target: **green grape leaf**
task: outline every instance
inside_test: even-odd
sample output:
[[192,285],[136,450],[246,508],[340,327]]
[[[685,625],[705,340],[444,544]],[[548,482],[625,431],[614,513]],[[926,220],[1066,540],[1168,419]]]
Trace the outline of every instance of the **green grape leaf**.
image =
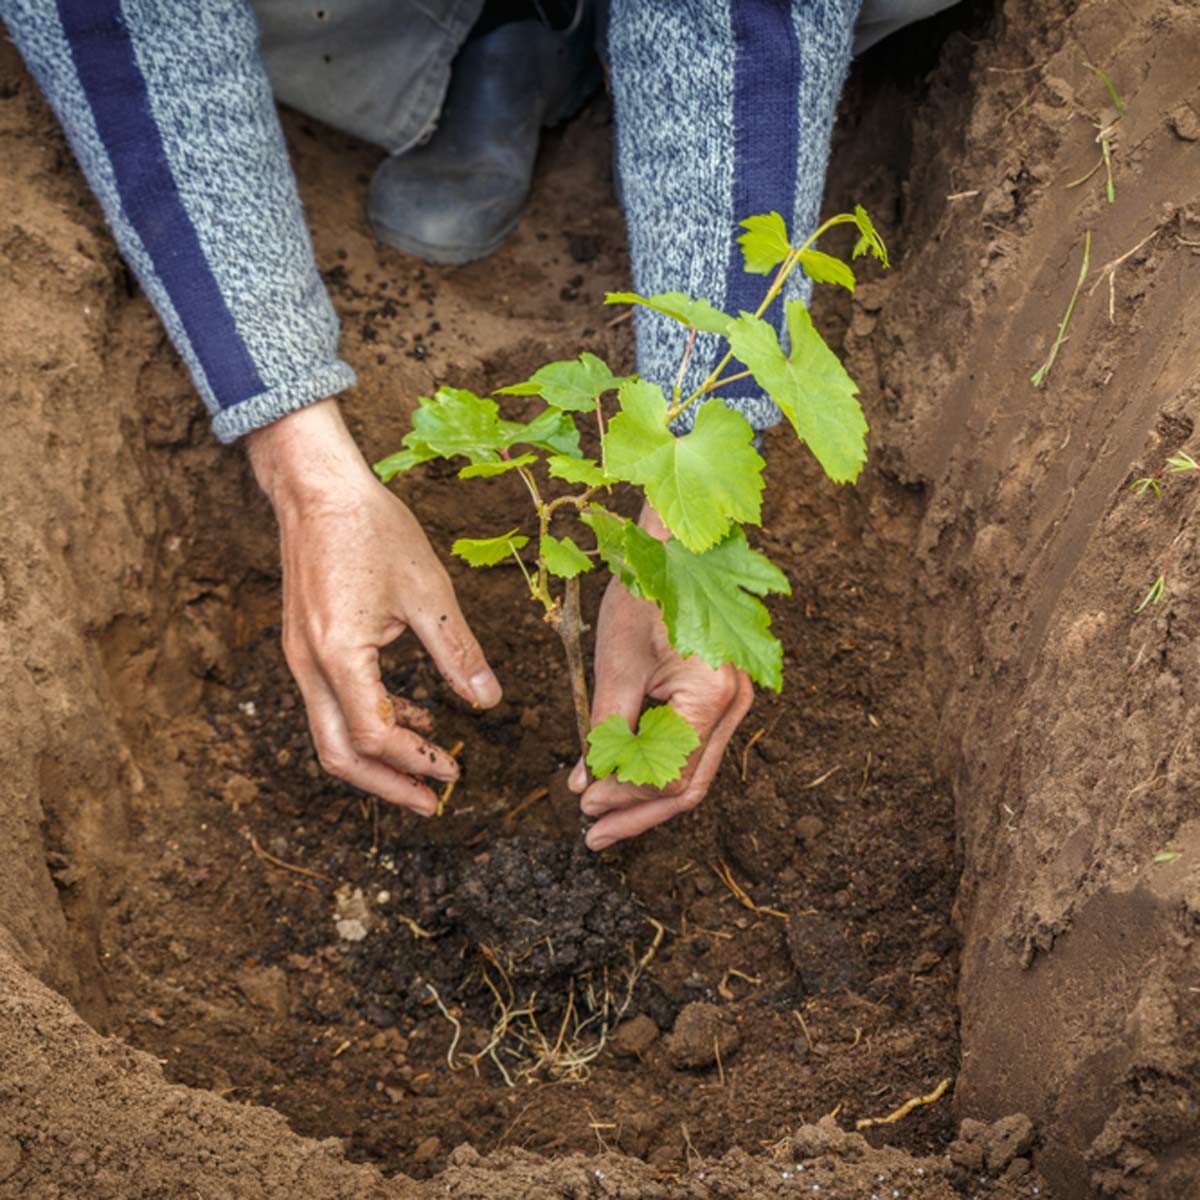
[[537,456],[528,452],[515,458],[489,462],[473,463],[462,468],[458,473],[459,479],[466,479],[478,477],[488,478],[496,476],[521,467],[530,465],[538,461]]
[[592,561],[569,536],[559,539],[547,533],[541,540],[541,555],[548,571],[558,577],[569,579],[592,570],[594,565]]
[[636,304],[656,311],[691,329],[723,335],[733,318],[717,309],[708,300],[694,299],[681,292],[664,292],[647,297],[631,292],[606,293],[605,304]]
[[554,453],[574,457],[580,456],[579,433],[571,414],[549,406],[527,423],[501,420],[499,424],[505,447],[528,445]]
[[387,483],[397,475],[438,456],[426,448],[407,448],[389,455],[373,464],[373,469],[383,483]]
[[696,555],[674,538],[663,544],[643,534],[654,546],[634,537],[626,539],[626,558],[643,594],[659,603],[673,647],[685,657],[695,654],[715,668],[728,662],[746,671],[757,682],[778,692],[782,683],[782,646],[770,631],[770,613],[757,597],[771,593],[790,594],[788,579],[766,556],[750,548],[742,529],[736,527],[719,545]]
[[841,285],[853,293],[856,282],[852,269],[839,258],[817,250],[809,249],[800,251],[799,257],[801,266],[809,277],[816,283],[831,283]]
[[474,461],[492,461],[507,443],[500,426],[498,405],[493,400],[482,398],[465,389],[440,388],[433,399],[422,398],[413,414],[412,429],[402,444],[419,452],[432,451],[432,456],[449,457],[463,455]]
[[477,539],[463,538],[454,542],[451,551],[474,567],[489,567],[497,564],[526,545],[529,539],[514,529],[505,534],[490,538]]
[[663,544],[630,521],[591,505],[581,518],[595,533],[601,559],[634,595],[652,600],[660,607],[672,646],[683,656],[697,655],[715,668],[729,662],[744,670],[758,683],[778,691],[782,683],[782,647],[770,630],[770,614],[758,598],[773,593],[791,595],[788,578],[764,555],[750,548],[742,529],[736,527],[720,544],[697,555],[673,538]]
[[790,421],[799,437],[806,442],[831,480],[838,483],[856,481],[865,462],[867,425],[857,398],[857,386],[815,328],[802,302],[793,299],[786,304],[786,318],[790,339],[790,353],[785,357],[773,328],[761,319],[744,312],[730,328],[729,342],[735,357],[745,364]]
[[618,781],[661,788],[679,778],[688,757],[700,744],[699,736],[689,722],[667,704],[646,710],[642,715],[635,735],[624,717],[614,714],[593,728],[588,736],[589,747],[587,761],[597,778],[605,778],[615,771]]
[[606,469],[612,477],[642,486],[647,498],[676,537],[693,551],[703,551],[721,539],[734,522],[760,523],[763,460],[753,447],[753,431],[743,417],[714,399],[700,407],[692,431],[676,437],[667,426],[668,405],[659,386],[640,380],[624,382],[619,393],[621,411],[610,421],[606,443]]
[[652,536],[639,529],[633,521],[620,517],[597,505],[593,505],[580,515],[581,521],[591,528],[597,539],[597,548],[601,558],[616,577],[636,596],[644,596],[635,573],[627,559],[627,545],[639,537],[655,543]]
[[571,483],[582,484],[588,487],[598,487],[607,485],[611,480],[595,461],[587,458],[575,458],[562,455],[552,455],[546,459],[547,472],[553,477]]
[[740,222],[740,226],[748,232],[739,236],[737,240],[742,249],[746,273],[766,275],[786,258],[792,250],[784,221],[778,212],[773,211],[769,214],[752,216]]
[[854,220],[859,231],[860,236],[854,248],[852,257],[856,258],[867,253],[873,254],[885,268],[891,267],[885,244],[875,228],[866,210],[860,205],[855,205]]
[[601,394],[620,386],[624,377],[615,376],[606,364],[594,354],[585,352],[576,360],[568,360],[551,363],[539,369],[528,381],[499,389],[498,395],[539,395],[555,408],[572,411],[590,411]]

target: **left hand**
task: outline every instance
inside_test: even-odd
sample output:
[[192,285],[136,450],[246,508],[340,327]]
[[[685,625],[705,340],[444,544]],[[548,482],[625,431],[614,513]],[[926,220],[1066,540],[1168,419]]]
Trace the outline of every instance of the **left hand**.
[[[753,686],[747,674],[728,664],[715,670],[696,655],[684,660],[671,646],[659,610],[651,601],[634,598],[615,577],[608,586],[598,617],[592,726],[617,712],[635,729],[647,698],[668,703],[695,728],[701,743],[689,758],[679,779],[662,789],[617,782],[616,775],[589,783],[583,759],[575,766],[568,783],[572,791],[582,793],[581,808],[585,815],[599,818],[586,835],[589,848],[598,851],[643,832],[695,806],[703,799],[718,769],[730,737],[753,703]],[[670,534],[655,513],[647,508],[640,522],[643,527],[664,541]]]

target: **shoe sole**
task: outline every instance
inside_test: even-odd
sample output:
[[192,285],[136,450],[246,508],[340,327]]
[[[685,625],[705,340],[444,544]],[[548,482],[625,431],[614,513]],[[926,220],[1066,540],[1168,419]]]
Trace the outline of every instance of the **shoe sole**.
[[371,228],[376,239],[404,253],[435,265],[446,266],[461,266],[486,258],[497,251],[516,228],[522,214],[518,213],[491,241],[483,245],[457,246],[431,245],[399,233],[386,226],[371,222]]

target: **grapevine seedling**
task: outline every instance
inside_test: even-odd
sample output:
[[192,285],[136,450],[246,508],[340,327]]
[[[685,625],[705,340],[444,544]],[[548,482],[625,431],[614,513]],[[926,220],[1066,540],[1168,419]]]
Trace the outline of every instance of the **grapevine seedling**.
[[[456,540],[451,550],[474,568],[515,560],[531,595],[563,642],[581,746],[594,776],[660,788],[678,778],[700,739],[688,722],[667,705],[647,709],[634,729],[619,715],[591,727],[582,640],[579,577],[602,564],[633,593],[658,605],[674,650],[717,667],[732,663],[759,684],[779,691],[782,681],[782,647],[771,631],[764,596],[791,593],[785,574],[748,542],[743,526],[761,524],[764,465],[750,424],[718,396],[738,396],[738,383],[752,378],[773,400],[834,483],[855,482],[865,464],[867,427],[854,382],[818,333],[803,302],[790,298],[783,306],[786,343],[764,317],[794,271],[802,268],[812,280],[855,289],[852,265],[814,247],[819,238],[833,227],[852,223],[859,233],[852,257],[872,255],[887,267],[887,250],[863,208],[828,219],[807,239],[795,246],[778,212],[747,218],[739,240],[747,272],[772,277],[755,313],[726,314],[704,299],[674,291],[646,297],[630,292],[610,293],[606,303],[640,305],[682,326],[683,358],[669,398],[656,382],[616,374],[594,353],[544,365],[527,380],[498,390],[496,396],[539,396],[546,406],[527,422],[506,419],[495,399],[452,387],[420,399],[401,449],[374,465],[383,482],[434,459],[466,459],[458,478],[485,478],[516,472],[533,505],[535,528]],[[603,502],[616,484],[630,485],[659,516],[671,535],[662,542]],[[722,338],[728,350],[695,390],[685,395],[686,368],[701,333]],[[577,418],[595,422],[599,458],[583,455]],[[692,430],[678,434],[672,425],[688,409],[696,410]],[[544,476],[575,488],[550,497]],[[614,393],[616,411],[606,413],[605,398]]]

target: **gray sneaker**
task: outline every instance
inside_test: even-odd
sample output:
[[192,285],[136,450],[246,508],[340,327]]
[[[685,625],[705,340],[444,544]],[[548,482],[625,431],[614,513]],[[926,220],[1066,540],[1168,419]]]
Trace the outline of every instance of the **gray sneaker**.
[[580,17],[567,32],[555,32],[538,21],[519,21],[503,25],[466,44],[454,61],[450,86],[437,129],[428,143],[382,162],[371,183],[367,214],[373,231],[382,242],[431,263],[456,265],[478,260],[496,251],[516,226],[528,195],[541,129],[569,119],[600,84],[600,67],[594,53],[591,4],[583,3]]

